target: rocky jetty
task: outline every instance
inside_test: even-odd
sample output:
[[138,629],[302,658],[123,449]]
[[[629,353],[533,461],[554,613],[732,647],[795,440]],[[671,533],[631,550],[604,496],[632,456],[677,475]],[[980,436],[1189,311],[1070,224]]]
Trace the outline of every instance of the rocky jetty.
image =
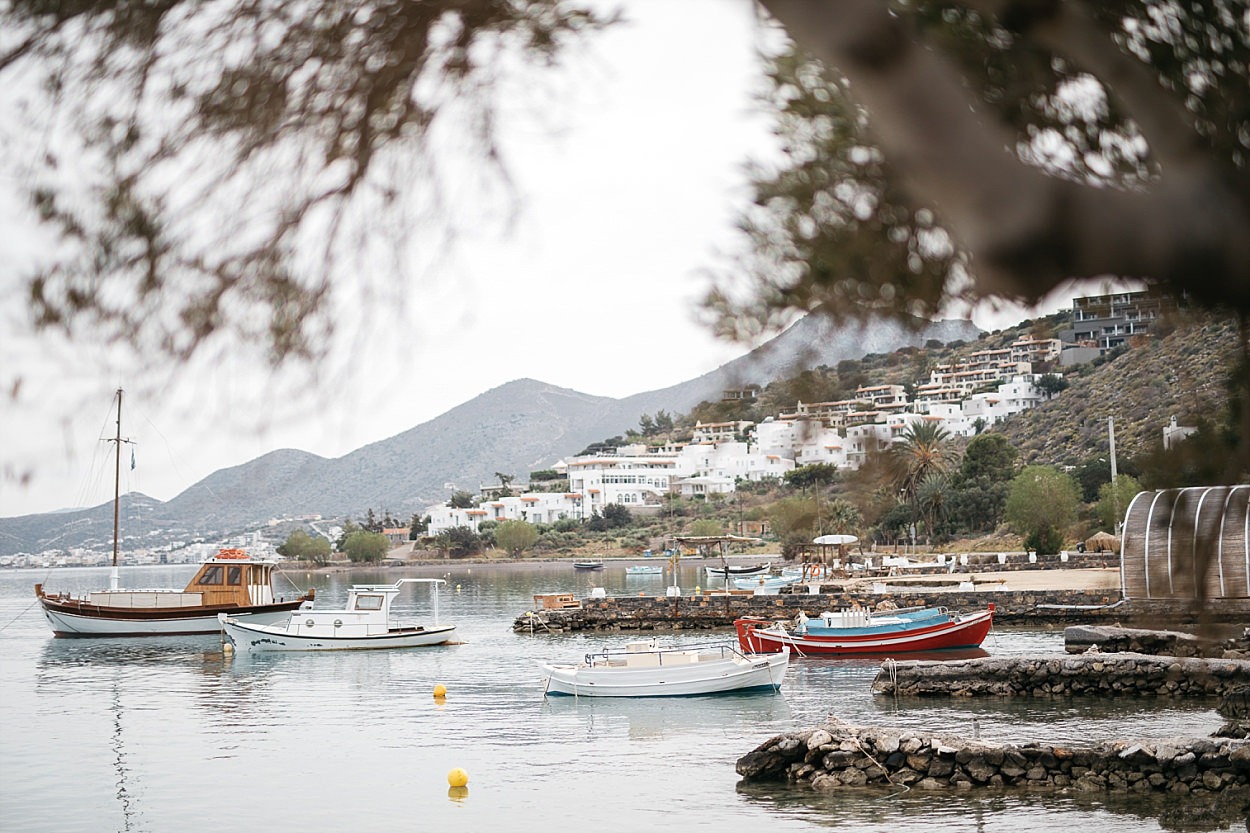
[[819,791],[853,787],[908,788],[926,790],[993,788],[1067,789],[1077,791],[1121,791],[1191,796],[1232,794],[1250,796],[1250,741],[1191,738],[1135,742],[1117,741],[1077,748],[1030,743],[1021,745],[995,744],[953,736],[920,734],[907,730],[855,727],[836,721],[812,729],[774,736],[738,760],[736,770],[749,782],[783,781],[808,784]]
[[1031,696],[1198,697],[1218,698],[1250,684],[1250,660],[1222,660],[1159,656],[1127,653],[1107,654],[1090,652],[1086,654],[999,658],[994,657],[954,661],[885,661],[872,683],[872,692],[902,696],[992,696],[1025,697]]
[[1217,711],[1226,721],[1224,725],[1213,734],[1217,737],[1240,738],[1250,738],[1250,686],[1245,686],[1230,691],[1224,695]]
[[1250,629],[1246,629],[1241,635],[1222,639],[1171,630],[1155,630],[1095,625],[1075,625],[1064,628],[1064,646],[1067,653],[1081,653],[1093,649],[1106,653],[1123,652],[1181,657],[1203,657],[1233,659],[1250,659]]

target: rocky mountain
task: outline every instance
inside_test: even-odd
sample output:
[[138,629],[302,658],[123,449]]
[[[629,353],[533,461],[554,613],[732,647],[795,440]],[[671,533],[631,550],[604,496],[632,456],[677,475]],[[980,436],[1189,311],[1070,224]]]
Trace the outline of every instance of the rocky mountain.
[[[123,529],[130,540],[189,540],[198,536],[210,539],[254,528],[274,518],[319,514],[324,517],[361,517],[368,508],[405,519],[448,496],[447,483],[475,493],[480,485],[497,482],[496,471],[525,479],[531,471],[545,468],[593,443],[637,427],[642,414],[687,412],[702,401],[719,399],[725,390],[746,384],[761,385],[803,369],[924,344],[929,341],[975,340],[980,332],[970,321],[942,321],[910,328],[886,321],[842,330],[810,315],[762,346],[706,374],[680,384],[619,399],[592,396],[525,378],[495,388],[429,421],[333,460],[293,449],[276,450],[244,464],[215,472],[165,503],[134,494],[123,500]],[[56,547],[87,546],[101,550],[110,548],[112,508],[109,504],[82,511],[0,518],[0,554],[39,552]]]

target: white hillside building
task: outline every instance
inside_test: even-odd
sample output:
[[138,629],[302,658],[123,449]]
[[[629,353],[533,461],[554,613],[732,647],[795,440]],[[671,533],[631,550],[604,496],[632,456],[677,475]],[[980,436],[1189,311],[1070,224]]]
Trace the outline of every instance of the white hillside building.
[[481,501],[477,506],[461,510],[438,504],[426,510],[431,518],[429,534],[435,535],[460,525],[477,531],[483,521],[521,520],[545,525],[565,518],[587,519],[612,504],[633,508],[659,505],[669,492],[687,496],[732,493],[738,480],[756,481],[768,478],[779,478],[796,466],[793,459],[776,454],[763,453],[740,441],[691,443],[684,446],[654,451],[640,445],[621,447],[615,454],[580,457],[557,463],[553,468],[567,474],[569,491],[558,494],[540,492]]
[[545,493],[539,492],[488,500],[469,508],[453,508],[441,503],[426,509],[430,519],[428,534],[436,535],[455,527],[466,527],[476,532],[483,521],[521,520],[537,524],[549,524],[565,518],[582,518],[583,495],[574,492],[562,493]]

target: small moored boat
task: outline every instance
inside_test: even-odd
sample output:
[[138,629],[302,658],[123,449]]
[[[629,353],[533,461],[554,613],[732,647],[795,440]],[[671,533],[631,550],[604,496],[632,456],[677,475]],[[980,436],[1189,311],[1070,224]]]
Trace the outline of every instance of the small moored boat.
[[801,613],[793,625],[786,622],[749,618],[737,619],[734,624],[743,651],[765,651],[786,650],[801,654],[881,654],[973,648],[979,647],[990,631],[994,609],[992,602],[987,610],[965,615],[953,615],[945,607],[919,607],[875,613],[865,610],[848,610],[822,613],[819,617],[809,618]]
[[602,561],[575,561],[573,565],[574,570],[582,570],[586,571],[591,570],[600,570],[604,569],[604,565]]
[[[263,624],[252,621],[251,617],[222,614],[218,619],[225,638],[235,649],[247,651],[299,651],[358,650],[417,647],[444,644],[454,637],[455,625],[438,625],[437,589],[444,579],[404,578],[391,585],[355,585],[349,588],[346,606],[340,610],[301,610],[279,623]],[[390,611],[392,603],[405,583],[427,583],[434,592],[434,625],[399,624],[391,619]]]
[[782,587],[787,587],[800,581],[800,575],[785,575],[773,576],[761,574],[760,575],[735,578],[732,582],[737,589],[754,591],[755,595],[775,595]]
[[744,653],[727,644],[681,647],[661,647],[652,640],[627,643],[624,647],[586,654],[582,662],[565,664],[542,662],[545,694],[609,697],[648,697],[696,695],[766,689],[778,691],[788,666],[789,653],[782,651],[766,654]]
[[710,578],[720,578],[755,575],[769,572],[772,562],[755,565],[728,565],[720,567],[705,566],[706,575]]
[[662,566],[658,565],[635,565],[626,567],[626,576],[653,575],[658,575],[662,574],[663,570]]

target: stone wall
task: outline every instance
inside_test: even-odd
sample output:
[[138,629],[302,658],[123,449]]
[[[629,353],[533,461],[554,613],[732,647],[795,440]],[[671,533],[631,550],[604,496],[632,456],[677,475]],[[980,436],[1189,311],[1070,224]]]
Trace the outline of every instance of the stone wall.
[[1125,653],[1113,654],[1090,653],[1073,656],[1066,655],[938,661],[885,661],[870,687],[874,693],[904,696],[1001,696],[1194,697],[1218,698],[1250,684],[1250,661],[1167,657]]
[[883,607],[944,606],[956,612],[973,612],[995,603],[995,624],[1052,625],[1146,621],[1192,622],[1202,614],[1219,621],[1250,621],[1250,600],[1228,600],[1201,610],[1183,602],[1143,603],[1133,600],[1124,602],[1116,591],[986,591],[964,592],[902,590],[879,593],[800,593],[765,596],[687,596],[677,597],[629,596],[582,599],[580,609],[526,611],[515,619],[513,629],[517,633],[540,632],[710,629],[731,627],[735,618],[791,619],[801,610],[809,614],[858,606],[879,609]]
[[919,734],[905,730],[855,727],[834,721],[820,727],[773,737],[737,761],[736,770],[746,781],[806,783],[819,790],[872,786],[895,789],[902,786],[925,790],[992,788],[1068,788],[1079,791],[1155,792],[1181,796],[1238,794],[1250,797],[1250,743],[1241,740],[1192,738],[1143,742],[1120,741],[1075,748],[1035,744],[989,744],[957,737]]

